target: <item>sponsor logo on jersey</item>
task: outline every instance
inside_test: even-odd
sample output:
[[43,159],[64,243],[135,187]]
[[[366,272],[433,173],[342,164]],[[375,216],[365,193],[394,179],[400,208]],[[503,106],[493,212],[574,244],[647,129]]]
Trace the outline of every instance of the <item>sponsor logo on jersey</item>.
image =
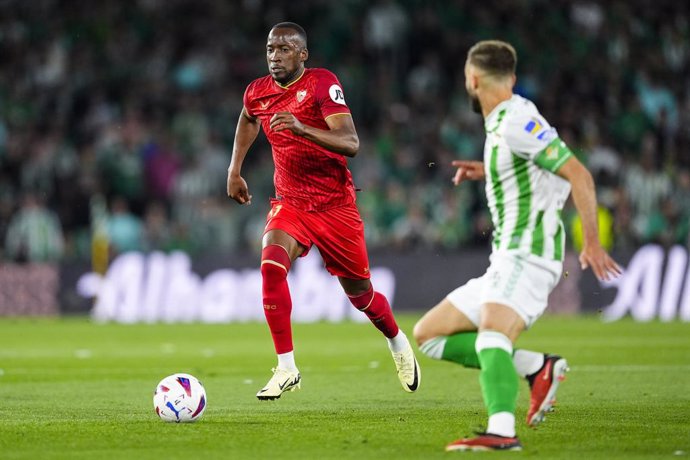
[[524,130],[530,134],[535,134],[542,130],[543,126],[541,122],[537,119],[533,117],[529,122],[525,125]]
[[551,129],[546,129],[541,132],[537,137],[537,139],[546,143],[550,142],[557,137],[557,131],[553,128],[549,128]]
[[262,110],[264,110],[268,107],[269,103],[269,101],[263,101],[259,102],[259,104]]
[[305,98],[307,94],[307,92],[306,90],[296,91],[296,98],[298,102],[302,102]]
[[331,98],[332,101],[339,104],[345,105],[345,101],[343,92],[341,88],[337,84],[333,84],[329,89],[329,94]]

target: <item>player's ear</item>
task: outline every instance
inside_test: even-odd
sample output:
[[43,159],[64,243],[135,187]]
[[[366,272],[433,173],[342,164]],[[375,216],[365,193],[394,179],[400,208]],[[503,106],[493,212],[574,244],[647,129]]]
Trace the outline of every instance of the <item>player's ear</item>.
[[469,88],[476,91],[479,85],[478,76],[473,66],[470,65],[468,60],[465,65],[465,77]]
[[300,61],[303,62],[307,61],[309,55],[308,50],[305,46],[300,52]]
[[479,79],[476,73],[472,73],[470,77],[471,84],[471,88],[476,91],[478,89],[479,85]]

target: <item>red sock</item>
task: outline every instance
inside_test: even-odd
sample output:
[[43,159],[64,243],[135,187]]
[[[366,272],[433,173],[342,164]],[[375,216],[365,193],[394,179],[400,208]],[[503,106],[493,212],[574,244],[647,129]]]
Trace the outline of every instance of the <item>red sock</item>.
[[262,250],[261,269],[263,302],[265,315],[272,337],[277,355],[288,352],[293,351],[291,324],[290,320],[292,305],[287,279],[287,275],[291,265],[291,261],[287,252],[283,247],[276,245],[269,245]]
[[372,285],[369,290],[362,294],[352,296],[348,295],[351,302],[358,310],[363,311],[375,327],[381,331],[387,338],[392,338],[396,336],[399,330],[390,306],[385,296],[379,293],[374,291]]

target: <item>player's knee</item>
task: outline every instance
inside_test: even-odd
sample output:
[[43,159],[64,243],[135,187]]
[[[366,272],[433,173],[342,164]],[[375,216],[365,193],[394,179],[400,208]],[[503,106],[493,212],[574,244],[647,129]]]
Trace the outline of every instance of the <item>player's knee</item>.
[[436,336],[429,328],[423,318],[415,324],[413,331],[413,336],[416,342],[417,346],[420,346],[424,343]]
[[373,285],[369,279],[354,279],[339,277],[338,279],[347,296],[351,299],[361,297],[367,295],[372,292],[374,292]]
[[284,281],[290,268],[291,261],[285,249],[277,245],[267,245],[262,251],[261,272],[264,284],[271,284]]
[[437,333],[434,329],[429,327],[429,323],[423,319],[416,323],[413,329],[413,336],[420,351],[425,355],[433,359],[442,359],[444,337]]
[[417,321],[413,328],[413,336],[418,346],[420,347],[424,344],[436,338],[449,335],[449,319],[444,316],[440,316],[433,311],[432,309],[431,314],[427,314]]

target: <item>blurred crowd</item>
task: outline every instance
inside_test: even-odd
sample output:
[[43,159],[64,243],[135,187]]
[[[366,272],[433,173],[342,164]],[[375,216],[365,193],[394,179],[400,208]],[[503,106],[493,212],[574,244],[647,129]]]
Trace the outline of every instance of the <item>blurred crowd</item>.
[[[601,233],[608,247],[625,250],[646,242],[689,245],[690,203],[690,4],[676,1],[507,0],[428,2],[420,1],[362,0],[281,2],[269,0],[156,0],[81,2],[53,0],[0,0],[0,259],[18,261],[90,258],[102,247],[112,254],[129,250],[185,250],[192,254],[256,248],[273,189],[271,149],[261,135],[246,159],[243,172],[254,198],[252,206],[238,206],[225,195],[226,173],[244,89],[250,81],[266,74],[265,37],[272,24],[289,19],[304,25],[309,37],[310,67],[327,67],[339,76],[361,140],[360,153],[351,163],[370,248],[458,248],[486,244],[492,230],[480,183],[452,188],[452,158],[480,159],[484,137],[481,117],[471,112],[464,89],[463,66],[467,50],[477,39],[498,38],[510,41],[519,52],[517,92],[535,101],[543,114],[593,173],[598,186]],[[571,244],[578,244],[578,223],[570,207]]]

